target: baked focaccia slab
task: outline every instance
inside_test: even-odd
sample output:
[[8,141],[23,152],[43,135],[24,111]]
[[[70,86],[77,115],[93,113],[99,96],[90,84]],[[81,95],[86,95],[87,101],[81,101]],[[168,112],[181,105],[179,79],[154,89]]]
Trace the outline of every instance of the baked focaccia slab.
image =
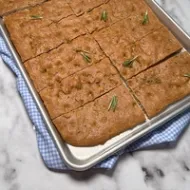
[[[189,68],[189,54],[185,53],[174,56],[183,49],[180,44],[167,28],[161,23],[144,1],[134,0],[77,0],[73,1],[69,0],[49,0],[47,1],[30,1],[31,5],[26,1],[26,9],[22,3],[10,2],[8,5],[0,4],[0,15],[4,14],[4,21],[10,35],[10,37],[20,56],[26,69],[52,120],[61,135],[66,142],[76,146],[92,146],[104,143],[111,138],[146,121],[147,116],[151,118],[162,111],[169,105],[181,99],[189,94],[189,90],[187,88],[189,84],[188,72]],[[156,91],[170,91],[170,94],[162,93],[159,98]],[[176,80],[175,76],[179,79],[177,85],[172,85]],[[175,62],[180,62],[173,67],[169,67]],[[167,75],[172,75],[169,80]],[[160,78],[154,81],[154,77]],[[151,99],[147,96],[151,94]]]
[[[87,35],[83,35],[71,41],[71,43],[63,44],[51,51],[40,55],[35,58],[29,60],[23,63],[33,81],[35,86],[38,91],[40,91],[49,85],[50,85],[56,80],[60,80],[80,71],[88,67],[100,62],[105,56],[96,42],[91,36]],[[90,60],[88,61],[83,60],[81,53],[86,53],[82,50],[90,52]]]
[[[139,73],[171,55],[176,52],[181,51],[181,46],[174,36],[169,32],[167,28],[162,27],[154,31],[150,34],[134,42],[129,43],[124,40],[128,38],[126,36],[122,38],[121,35],[117,36],[113,41],[109,42],[108,39],[115,35],[113,31],[118,29],[118,26],[111,26],[114,28],[109,31],[101,31],[95,34],[95,38],[105,52],[110,58],[121,74],[125,79],[129,79],[135,75]],[[127,60],[136,58],[133,63],[133,66],[127,65]],[[131,32],[131,36],[133,36],[133,32]],[[126,33],[128,29],[124,32]],[[129,33],[126,34],[129,35]],[[125,64],[126,61],[126,66]]]
[[160,64],[153,67],[134,77],[128,81],[130,87],[138,98],[145,109],[150,119],[151,118],[157,115],[169,105],[180,100],[184,98],[190,94],[190,56],[188,52],[184,52],[169,59]]
[[47,0],[0,0],[0,16],[10,14],[10,13],[18,11],[22,9],[31,7],[42,3],[46,1],[49,1]]
[[[95,65],[89,67],[70,76],[66,78],[55,81],[54,83],[41,91],[40,90],[40,94],[52,118],[55,118],[63,114],[73,110],[86,104],[103,95],[118,86],[121,82],[119,76],[114,68],[110,63],[109,59],[106,58],[101,61]],[[54,108],[56,104],[56,109]]]
[[8,30],[11,31],[10,34],[12,40],[15,46],[21,57],[22,61],[25,61],[33,58],[41,54],[49,51],[61,45],[61,44],[65,44],[77,37],[86,33],[85,27],[80,23],[80,19],[74,15],[71,9],[67,3],[61,0],[51,0],[37,6],[22,10],[13,14],[7,15],[9,16],[4,17],[5,23]]
[[[120,85],[114,89],[104,95],[85,105],[79,108],[61,116],[53,120],[54,124],[55,124],[62,135],[63,139],[64,139],[68,142],[73,145],[80,146],[91,146],[99,144],[103,144],[104,142],[117,135],[129,129],[133,126],[135,126],[145,121],[144,115],[142,111],[124,85]],[[118,103],[116,110],[108,110],[108,106],[110,102],[116,96]]]

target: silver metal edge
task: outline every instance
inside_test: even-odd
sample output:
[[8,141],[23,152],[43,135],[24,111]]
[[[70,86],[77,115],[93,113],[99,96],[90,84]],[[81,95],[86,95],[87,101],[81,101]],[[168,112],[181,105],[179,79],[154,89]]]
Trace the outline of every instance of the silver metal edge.
[[[108,150],[101,152],[101,155],[95,157],[94,159],[87,162],[82,162],[75,159],[69,160],[68,156],[65,153],[67,147],[64,146],[64,143],[57,131],[53,125],[36,91],[33,86],[32,82],[31,82],[29,77],[23,66],[19,57],[13,45],[9,39],[8,34],[3,24],[2,19],[0,22],[0,30],[9,48],[12,53],[15,60],[22,74],[37,105],[43,117],[44,121],[47,125],[46,125],[49,132],[55,144],[58,149],[61,156],[68,167],[74,170],[79,171],[83,171],[88,169],[111,155],[125,147],[153,130],[157,128],[171,119],[185,110],[190,107],[190,95],[183,100],[179,102],[174,105],[176,111],[171,113],[167,110],[158,116],[152,119],[150,123],[146,123],[142,124],[140,128],[138,126],[133,130],[131,134],[121,139],[114,145],[110,146]],[[182,33],[189,41],[188,36],[163,10],[156,2],[147,0],[151,8],[156,4],[159,8],[160,14],[165,14],[166,19],[170,19],[169,25],[174,24],[177,29],[177,36],[179,31],[181,36]],[[163,118],[164,114],[166,116]]]

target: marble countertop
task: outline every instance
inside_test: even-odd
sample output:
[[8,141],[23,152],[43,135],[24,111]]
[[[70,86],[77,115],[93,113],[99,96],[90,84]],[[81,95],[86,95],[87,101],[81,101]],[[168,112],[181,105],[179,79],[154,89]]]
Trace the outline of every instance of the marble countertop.
[[183,28],[186,33],[190,35],[190,11],[189,13],[190,5],[190,0],[154,0],[159,3],[170,16]]
[[[41,160],[37,147],[35,134],[16,89],[15,78],[13,74],[9,70],[0,59],[0,132],[1,136],[0,141],[0,190],[60,190],[64,189],[71,190],[127,190],[125,189],[134,190],[189,190],[190,184],[190,127],[181,138],[178,144],[168,149],[152,150],[140,151],[133,154],[122,156],[117,165],[112,171],[91,171],[83,173],[74,173],[76,172],[62,174],[58,173],[54,173],[46,169]],[[190,6],[190,0],[157,0],[186,31],[186,32],[190,34],[190,13],[188,14]]]

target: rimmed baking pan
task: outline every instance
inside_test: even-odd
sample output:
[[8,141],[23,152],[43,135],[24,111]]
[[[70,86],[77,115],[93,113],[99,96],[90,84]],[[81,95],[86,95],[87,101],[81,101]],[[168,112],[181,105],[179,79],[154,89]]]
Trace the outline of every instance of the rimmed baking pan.
[[[190,107],[190,96],[189,96],[178,102],[170,106],[163,112],[149,121],[146,122],[113,138],[102,145],[91,147],[75,147],[65,143],[61,138],[55,127],[52,123],[43,104],[40,99],[20,59],[9,38],[9,36],[3,24],[2,19],[0,22],[0,32],[7,44],[26,82],[37,105],[46,124],[46,126],[58,150],[66,165],[72,169],[78,171],[83,171],[88,169],[95,165],[101,161],[125,147],[153,130],[154,130],[173,118],[183,112]],[[190,51],[190,38],[177,24],[154,0],[147,0],[148,4],[151,6],[154,11],[163,22],[172,32],[185,48],[186,50]]]

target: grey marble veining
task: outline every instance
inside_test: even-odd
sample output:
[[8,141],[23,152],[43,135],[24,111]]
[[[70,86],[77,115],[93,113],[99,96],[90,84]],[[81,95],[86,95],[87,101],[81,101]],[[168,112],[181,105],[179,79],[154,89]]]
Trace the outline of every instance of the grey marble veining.
[[[16,89],[15,80],[14,76],[0,59],[0,190],[60,190],[64,189],[71,190],[141,190],[189,190],[190,186],[190,128],[188,128],[184,135],[176,146],[169,149],[151,150],[141,151],[131,154],[123,155],[115,168],[111,171],[100,171],[80,173],[76,173],[74,172],[61,174],[50,172],[42,163],[37,147],[35,135],[20,98]],[[159,0],[160,5],[163,6],[180,25],[189,32],[190,25],[189,22],[190,17],[189,12],[190,0]]]
[[184,31],[190,35],[190,0],[156,0],[164,9],[184,30]]

